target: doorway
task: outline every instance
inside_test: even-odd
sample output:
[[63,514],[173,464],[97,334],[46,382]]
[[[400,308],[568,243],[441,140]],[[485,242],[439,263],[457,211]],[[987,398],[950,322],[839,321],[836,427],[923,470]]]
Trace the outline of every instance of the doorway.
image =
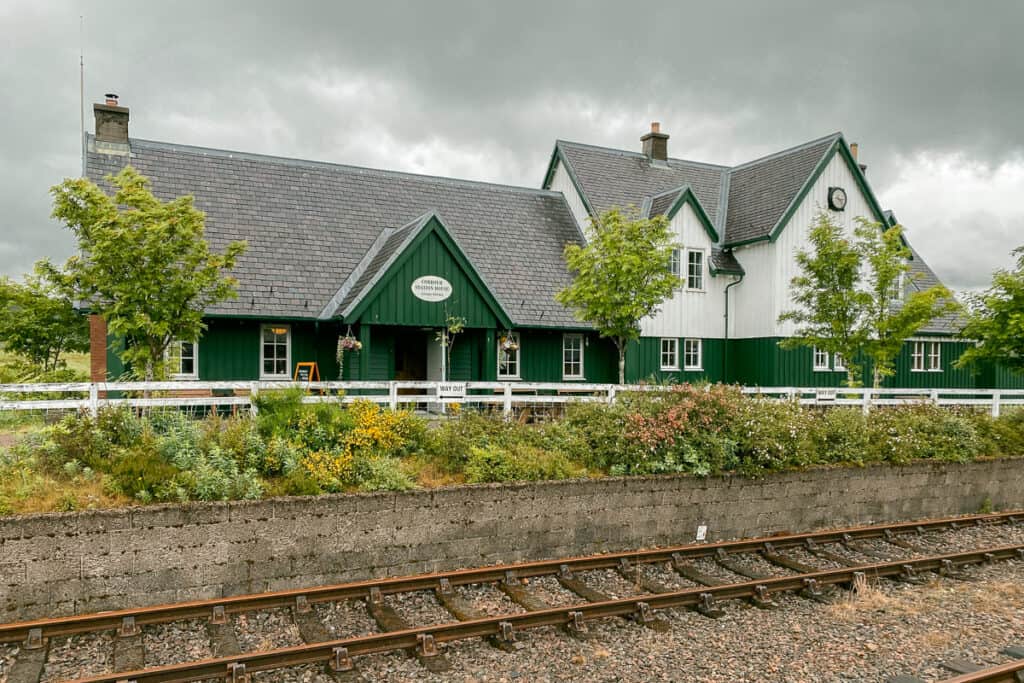
[[429,342],[428,333],[423,331],[406,329],[401,331],[395,336],[394,357],[394,379],[402,381],[423,381],[428,379],[428,346]]

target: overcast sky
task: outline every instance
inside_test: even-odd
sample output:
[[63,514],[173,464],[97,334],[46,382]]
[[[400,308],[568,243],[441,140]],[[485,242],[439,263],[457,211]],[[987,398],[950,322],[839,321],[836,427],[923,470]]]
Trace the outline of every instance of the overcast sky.
[[527,2],[370,2],[142,2],[3,0],[0,11],[0,208],[0,274],[21,275],[40,257],[63,260],[73,248],[68,232],[50,219],[49,186],[81,172],[79,125],[79,17],[84,15],[86,129],[93,130],[91,104],[112,90],[131,111],[132,137],[534,186],[540,184],[555,138],[635,150],[651,120],[662,121],[671,156],[720,163],[740,162],[838,130],[860,145],[860,156],[883,207],[894,209],[913,243],[948,285],[958,289],[985,286],[993,269],[1011,264],[1010,250],[1024,243],[1024,49],[1024,1],[823,2]]

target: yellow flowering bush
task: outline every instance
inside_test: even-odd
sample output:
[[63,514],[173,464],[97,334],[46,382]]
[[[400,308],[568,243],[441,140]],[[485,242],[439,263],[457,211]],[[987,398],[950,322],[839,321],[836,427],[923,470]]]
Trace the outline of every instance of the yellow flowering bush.
[[359,453],[369,454],[394,455],[405,449],[408,439],[417,428],[419,421],[407,411],[391,411],[367,400],[355,401],[348,409],[355,421],[355,427],[346,434],[344,449],[350,456]]
[[310,451],[302,458],[301,463],[304,470],[320,487],[326,490],[336,491],[345,487],[351,480],[353,472],[353,459],[351,453],[344,451]]

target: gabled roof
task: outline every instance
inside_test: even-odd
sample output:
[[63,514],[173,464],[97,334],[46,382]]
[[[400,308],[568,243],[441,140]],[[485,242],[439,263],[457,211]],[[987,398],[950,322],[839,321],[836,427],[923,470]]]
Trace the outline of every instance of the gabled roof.
[[[910,281],[908,288],[918,291],[923,291],[935,286],[944,286],[938,277],[919,255],[912,245],[904,239],[912,254],[909,271]],[[952,335],[957,333],[966,322],[961,311],[954,310],[932,319],[923,327],[919,331],[923,333]]]
[[717,244],[719,237],[709,216],[689,185],[685,185],[651,197],[645,197],[641,211],[642,215],[649,217],[660,215],[665,215],[670,221],[684,205],[689,204],[692,208],[702,226],[712,242]]
[[[652,161],[642,153],[611,149],[558,140],[543,187],[549,187],[556,163],[563,162],[589,210],[600,212],[612,206],[641,205],[655,213],[668,203],[671,193],[685,185],[690,187],[721,239],[718,245],[724,249],[752,242],[775,239],[827,164],[837,153],[842,156],[875,214],[875,220],[884,221],[881,209],[841,134],[837,132],[741,165],[730,167],[671,158],[663,162]],[[645,198],[651,198],[651,204],[644,204]]]
[[245,239],[249,245],[232,274],[239,280],[239,297],[206,311],[211,315],[315,319],[331,305],[340,307],[350,293],[362,290],[400,243],[413,218],[435,211],[444,216],[445,226],[516,326],[585,327],[553,299],[556,292],[572,281],[563,259],[564,244],[581,242],[579,230],[562,194],[549,191],[131,139],[129,157],[98,150],[91,134],[86,143],[85,173],[95,181],[120,170],[127,161],[152,180],[154,194],[165,200],[186,194],[194,194],[196,206],[206,213],[206,236],[214,249],[221,251],[230,240]]

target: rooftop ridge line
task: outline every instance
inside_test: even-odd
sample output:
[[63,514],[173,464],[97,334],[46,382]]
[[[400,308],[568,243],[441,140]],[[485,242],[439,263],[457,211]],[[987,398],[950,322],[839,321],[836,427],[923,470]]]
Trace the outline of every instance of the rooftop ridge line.
[[[443,176],[373,168],[333,162],[311,160],[198,146],[135,138],[130,138],[129,145],[140,144],[144,147],[215,157],[253,161],[262,161],[295,167],[332,169],[371,176],[407,178],[417,180],[433,181],[447,184],[499,189],[520,193],[546,197],[555,197],[562,196],[560,192],[516,185]],[[94,135],[86,133],[91,140]],[[99,154],[103,152],[93,152]]]

